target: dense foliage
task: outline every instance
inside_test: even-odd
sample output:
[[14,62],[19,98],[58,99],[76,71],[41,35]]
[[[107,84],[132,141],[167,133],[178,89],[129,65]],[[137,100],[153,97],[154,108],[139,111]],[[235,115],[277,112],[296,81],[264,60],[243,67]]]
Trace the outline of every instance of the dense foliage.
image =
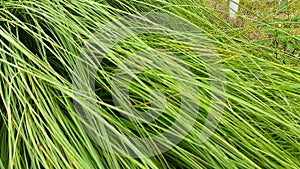
[[[244,16],[240,22],[248,23],[245,29],[233,27],[223,18],[224,12],[216,11],[205,2],[189,0],[111,0],[107,1],[85,0],[71,0],[65,1],[57,0],[29,1],[25,0],[0,2],[0,143],[0,169],[19,168],[109,168],[113,169],[122,168],[232,168],[300,168],[300,88],[299,49],[300,39],[299,34],[290,32],[299,28],[299,20],[284,21],[285,24],[291,23],[295,27],[278,26],[278,22]],[[224,79],[215,74],[208,75],[209,65],[186,44],[179,40],[172,38],[172,34],[159,35],[149,32],[128,38],[112,47],[109,54],[103,56],[102,64],[98,68],[95,84],[95,98],[83,91],[74,89],[73,78],[76,74],[78,59],[89,60],[89,55],[82,55],[82,49],[89,40],[98,30],[116,19],[130,14],[139,16],[143,12],[158,12],[175,16],[194,26],[205,35],[210,45],[199,43],[193,44],[194,50],[208,49],[216,51],[210,54],[219,56],[213,63],[222,65],[216,69],[225,75]],[[86,128],[96,126],[84,123],[84,117],[77,112],[74,102],[95,113],[94,116],[105,118],[104,128],[96,129],[104,132],[99,136],[106,141],[113,132],[134,137],[150,137],[168,129],[176,119],[181,100],[177,76],[163,72],[171,65],[178,68],[183,75],[187,69],[180,64],[185,64],[194,75],[192,81],[182,80],[200,89],[197,98],[190,99],[191,104],[199,104],[196,120],[188,134],[170,133],[182,140],[170,150],[152,157],[136,158],[109,152],[112,146],[107,144],[107,150],[101,146],[86,132]],[[149,110],[149,92],[154,89],[160,89],[166,97],[167,104],[163,115],[150,123],[145,123],[124,118],[118,108],[111,99],[113,87],[112,80],[115,70],[122,61],[132,58],[148,60],[151,53],[139,54],[133,53],[147,47],[171,51],[174,55],[158,57],[154,60],[166,63],[135,75],[129,86],[130,103],[137,109],[141,111]],[[204,123],[210,111],[212,104],[216,104],[216,109],[223,114],[215,130],[207,141],[200,143],[199,136],[206,127]],[[226,99],[213,103],[211,93],[217,93]],[[266,36],[253,38],[254,33],[266,31]],[[213,92],[212,83],[222,84]],[[141,145],[132,145],[128,145],[133,151]],[[88,100],[94,101],[100,108],[95,108]],[[152,97],[160,99],[160,95],[154,93]],[[161,111],[159,105],[152,111]],[[138,156],[144,154],[136,149]],[[185,39],[190,37],[186,34],[182,34]],[[131,116],[130,112],[125,112],[126,116]],[[175,58],[179,63],[172,62]],[[187,118],[192,115],[186,113]],[[183,122],[180,127],[185,127]]]

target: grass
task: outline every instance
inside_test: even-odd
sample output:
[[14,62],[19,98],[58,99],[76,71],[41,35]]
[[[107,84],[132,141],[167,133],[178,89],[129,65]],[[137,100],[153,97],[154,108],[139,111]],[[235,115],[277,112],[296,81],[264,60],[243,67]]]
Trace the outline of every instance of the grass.
[[[0,169],[26,168],[150,168],[300,168],[300,113],[300,92],[299,45],[299,21],[288,18],[279,21],[268,14],[261,16],[255,12],[261,7],[252,3],[241,2],[241,12],[236,25],[228,24],[223,12],[210,7],[205,1],[180,0],[98,1],[89,0],[81,1],[33,1],[4,1],[0,3],[0,90]],[[163,35],[150,32],[127,38],[113,46],[107,54],[103,55],[101,65],[96,65],[88,60],[92,56],[86,54],[92,51],[82,51],[83,47],[95,33],[115,19],[140,12],[159,12],[175,16],[194,26],[196,32],[201,33],[194,36],[188,32],[167,32],[163,29]],[[165,131],[173,138],[180,139],[177,145],[162,137],[158,145],[172,148],[154,156],[147,156],[155,151],[150,140],[147,144],[133,144],[125,135],[134,138],[150,138]],[[74,87],[74,79],[85,80],[89,78],[77,65],[85,60],[87,68],[96,68],[92,75],[96,78],[94,91],[83,90],[87,86]],[[222,112],[222,117],[211,117],[220,121],[215,129],[204,123],[211,110],[211,105],[216,105],[215,112]],[[131,112],[128,103],[141,112],[153,112],[162,116],[151,122],[144,124],[145,117]],[[278,6],[278,2],[272,1],[274,10],[286,10],[295,16],[299,9],[291,7],[298,1],[289,1],[290,5]],[[206,39],[187,43],[180,39],[175,39],[174,34],[187,39],[205,35]],[[124,100],[120,86],[128,84],[129,101]],[[203,143],[199,138],[204,130],[212,135]],[[150,47],[159,50],[159,55],[155,56],[149,51],[137,53]],[[180,112],[182,101],[185,97],[189,103],[185,111]],[[209,74],[209,70],[222,72],[225,77],[220,79],[220,74]],[[89,113],[79,115],[77,104]],[[103,42],[111,42],[111,38],[101,34]],[[159,93],[149,93],[156,89],[166,96],[165,102]],[[114,103],[112,98],[115,94],[122,108]],[[197,114],[190,113],[194,105],[198,106]],[[215,57],[218,53],[217,59],[207,63],[206,58]],[[128,156],[130,152],[144,158],[135,158]],[[213,100],[216,93],[223,99]],[[171,68],[175,69],[176,73],[165,72]],[[275,16],[283,16],[281,12],[275,11]],[[197,55],[196,51],[206,52],[201,56]],[[182,121],[176,122],[178,116],[184,117]],[[175,122],[175,132],[169,130]],[[151,59],[157,63],[151,68]],[[213,88],[213,84],[220,84],[217,88]],[[165,51],[173,52],[168,56]],[[196,120],[189,126],[195,116]],[[130,82],[127,75],[133,78]],[[127,150],[121,149],[125,146]]]

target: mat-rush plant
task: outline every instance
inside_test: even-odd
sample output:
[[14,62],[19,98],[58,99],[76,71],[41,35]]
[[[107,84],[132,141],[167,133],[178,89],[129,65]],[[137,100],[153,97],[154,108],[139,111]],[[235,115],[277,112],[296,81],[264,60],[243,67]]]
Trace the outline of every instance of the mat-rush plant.
[[[214,25],[223,24],[227,32],[234,32],[223,19],[217,17],[212,9],[206,7],[204,2],[173,0],[161,0],[117,1],[111,2],[86,0],[74,1],[28,1],[1,1],[0,12],[0,65],[1,69],[0,74],[0,136],[1,143],[0,152],[0,168],[131,168],[299,168],[300,150],[300,95],[300,72],[298,67],[289,67],[264,59],[275,57],[275,48],[266,48],[248,41],[241,36],[231,37]],[[131,52],[145,45],[172,51],[178,57],[196,74],[195,83],[201,92],[199,96],[200,103],[197,120],[188,135],[177,145],[165,153],[156,156],[143,158],[132,158],[110,153],[101,147],[88,136],[83,127],[84,120],[79,116],[74,107],[73,100],[80,102],[85,108],[91,106],[84,101],[91,98],[83,92],[73,90],[71,77],[74,76],[74,66],[84,45],[97,30],[118,17],[131,13],[147,12],[154,11],[176,15],[195,25],[204,32],[220,57],[218,63],[222,63],[227,85],[225,109],[217,129],[206,142],[200,144],[199,137],[211,103],[210,93],[215,92],[210,90],[210,83],[218,78],[208,79],[203,61],[182,44],[166,36],[144,34],[116,45],[104,59],[100,67],[96,82],[97,103],[101,106],[101,115],[108,121],[107,125],[122,133],[138,137],[145,137],[156,134],[169,127],[175,119],[180,100],[173,76],[167,76],[157,70],[153,70],[141,73],[131,82],[130,93],[132,103],[139,109],[143,110],[147,109],[149,90],[153,87],[162,89],[171,99],[167,101],[169,110],[165,116],[152,123],[143,125],[129,121],[118,114],[117,107],[111,101],[111,87],[109,82],[117,62],[128,57],[132,57]],[[101,135],[105,139],[109,135]]]

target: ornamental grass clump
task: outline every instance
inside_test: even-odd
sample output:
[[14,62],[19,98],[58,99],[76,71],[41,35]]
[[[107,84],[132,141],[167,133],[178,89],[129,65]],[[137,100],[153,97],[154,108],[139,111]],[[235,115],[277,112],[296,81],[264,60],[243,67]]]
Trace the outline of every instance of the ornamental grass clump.
[[[269,168],[300,168],[300,113],[300,71],[296,56],[272,46],[263,45],[250,40],[230,24],[205,2],[173,0],[105,1],[84,0],[76,1],[4,1],[0,3],[0,115],[0,169],[23,168],[110,168],[114,169],[123,168]],[[290,34],[283,28],[275,27],[267,22],[258,20],[255,24],[265,25],[283,34],[297,44],[300,40],[298,35]],[[288,58],[290,64],[282,64],[281,58]]]

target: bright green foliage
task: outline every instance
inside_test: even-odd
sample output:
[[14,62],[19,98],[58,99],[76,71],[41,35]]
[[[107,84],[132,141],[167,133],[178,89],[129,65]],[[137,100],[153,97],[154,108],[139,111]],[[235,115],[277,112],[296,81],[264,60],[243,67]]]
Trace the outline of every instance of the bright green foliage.
[[[116,169],[126,168],[130,169],[139,168],[189,168],[193,169],[204,168],[232,168],[300,168],[300,70],[295,57],[291,60],[293,64],[286,65],[276,59],[277,55],[287,58],[291,58],[291,51],[300,40],[299,36],[288,34],[285,29],[277,27],[266,21],[257,21],[254,25],[258,23],[272,28],[272,33],[276,32],[280,41],[294,42],[286,45],[288,52],[279,50],[274,46],[263,46],[258,43],[249,41],[242,33],[232,27],[204,2],[189,0],[110,0],[73,0],[13,1],[0,1],[0,162],[0,169],[78,168],[83,169],[101,168]],[[87,108],[91,107],[85,100],[92,99],[82,91],[74,91],[72,80],[75,64],[85,43],[97,30],[113,20],[127,14],[142,12],[160,12],[175,15],[198,27],[206,36],[220,57],[218,63],[222,64],[224,73],[226,77],[225,96],[223,115],[216,129],[207,142],[199,143],[199,137],[211,103],[210,93],[220,91],[211,91],[210,84],[215,80],[225,84],[225,80],[219,79],[215,75],[209,78],[205,70],[205,63],[183,44],[171,38],[150,34],[141,35],[114,46],[111,53],[106,55],[100,67],[96,81],[97,104],[101,107],[96,115],[105,117],[108,126],[128,135],[139,137],[148,137],[163,131],[171,125],[176,116],[180,100],[176,86],[176,79],[157,70],[146,71],[138,75],[130,85],[131,100],[137,109],[143,110],[147,108],[149,93],[152,87],[159,88],[170,98],[165,116],[149,124],[133,123],[116,113],[117,107],[111,101],[111,88],[110,79],[117,64],[131,55],[134,51],[142,48],[146,45],[171,51],[187,65],[195,75],[193,83],[201,91],[199,97],[200,102],[197,120],[188,135],[184,137],[178,134],[183,140],[170,150],[157,156],[138,159],[112,154],[97,145],[85,132],[81,118],[76,111],[73,104],[75,100]],[[104,140],[110,136],[103,135]],[[285,6],[277,6],[281,9]]]

